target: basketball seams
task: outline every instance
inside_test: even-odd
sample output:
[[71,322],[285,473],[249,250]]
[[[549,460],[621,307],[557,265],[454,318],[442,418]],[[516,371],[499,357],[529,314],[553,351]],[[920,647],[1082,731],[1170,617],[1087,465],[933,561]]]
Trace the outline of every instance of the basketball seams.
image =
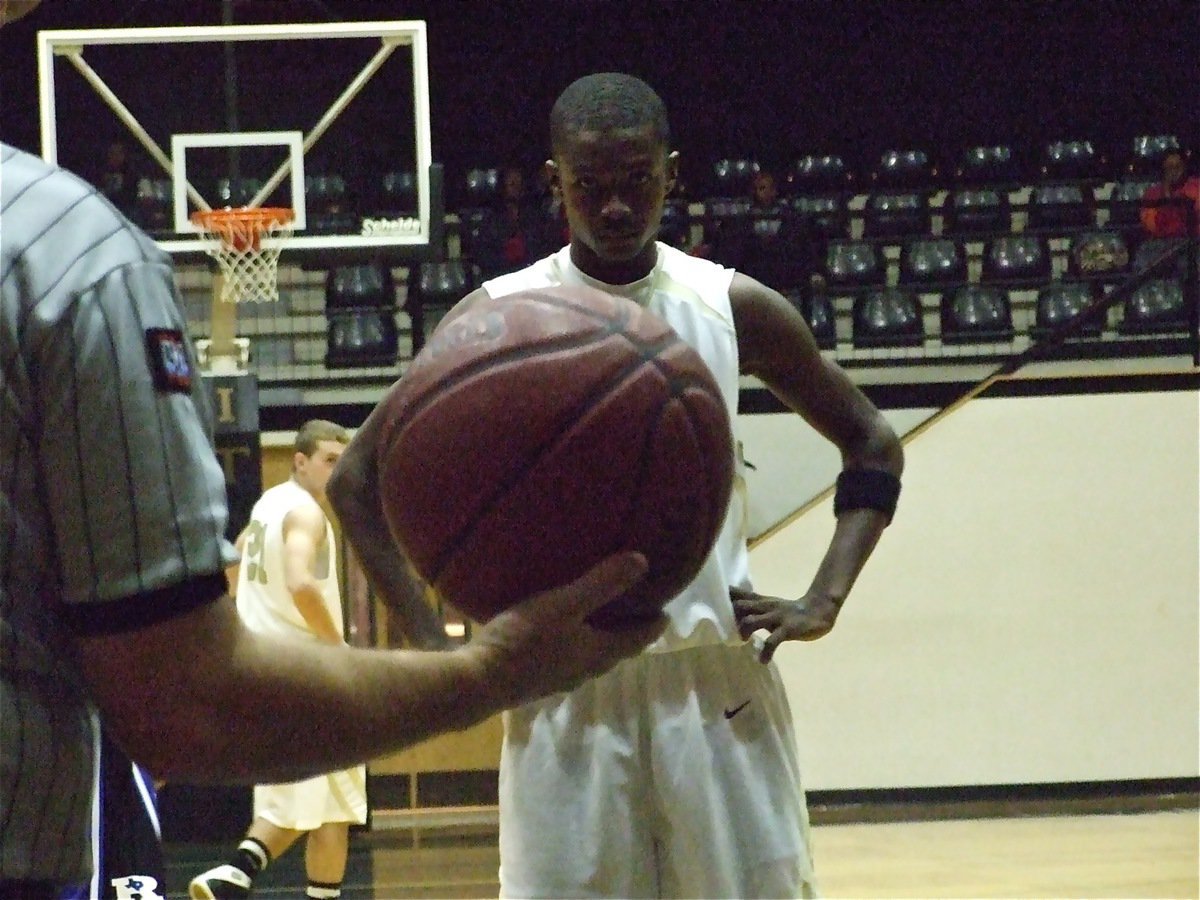
[[[622,385],[636,376],[650,361],[639,357],[604,382],[598,383],[595,388],[583,397],[570,414],[563,417],[561,425],[552,437],[531,449],[523,463],[512,471],[508,477],[497,483],[496,488],[477,508],[471,520],[442,545],[442,550],[432,568],[429,581],[436,583],[462,546],[470,540],[473,530],[494,511],[497,506],[564,440],[568,439],[572,432],[586,416],[600,405],[605,398],[619,391]],[[529,354],[533,358],[539,354]]]
[[[390,448],[392,434],[398,434],[416,416],[430,404],[444,388],[452,388],[490,368],[510,363],[535,359],[540,356],[578,348],[609,336],[621,336],[632,345],[645,361],[655,361],[675,343],[682,343],[682,339],[668,325],[658,341],[639,340],[627,330],[631,319],[620,307],[611,315],[603,315],[587,305],[573,302],[566,298],[547,295],[538,298],[537,303],[558,309],[571,311],[604,327],[582,333],[577,330],[560,338],[551,338],[537,343],[503,347],[462,367],[443,374],[435,383],[438,391],[430,390],[406,404],[405,414],[390,422],[384,443],[384,448]],[[398,399],[403,393],[402,383],[393,395]],[[503,302],[508,298],[499,298],[496,302]],[[530,302],[526,296],[522,302]]]

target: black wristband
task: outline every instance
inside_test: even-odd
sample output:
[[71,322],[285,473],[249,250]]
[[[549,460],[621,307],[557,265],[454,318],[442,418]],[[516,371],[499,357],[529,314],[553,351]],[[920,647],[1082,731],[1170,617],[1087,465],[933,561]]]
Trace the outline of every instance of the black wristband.
[[866,508],[883,512],[890,523],[896,508],[901,486],[899,478],[889,472],[876,469],[852,469],[842,471],[838,476],[834,498],[834,515],[839,516],[844,512],[854,509]]

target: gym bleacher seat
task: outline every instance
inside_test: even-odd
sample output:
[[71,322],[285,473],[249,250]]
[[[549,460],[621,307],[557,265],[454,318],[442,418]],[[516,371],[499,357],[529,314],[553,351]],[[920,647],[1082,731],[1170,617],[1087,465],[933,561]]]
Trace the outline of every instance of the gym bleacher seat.
[[949,344],[1010,342],[1014,336],[1014,331],[1010,299],[1006,290],[992,285],[967,284],[945,294],[940,305],[940,317],[941,335],[943,342]]
[[800,156],[786,172],[783,186],[787,192],[795,196],[824,195],[840,195],[849,189],[854,179],[843,157],[836,155],[810,155]]
[[852,332],[853,342],[856,347],[893,347],[920,346],[924,340],[924,325],[919,301],[914,292],[894,287],[886,287],[872,290],[855,298],[852,313]]
[[901,249],[899,278],[900,284],[933,287],[945,287],[967,280],[967,261],[962,247],[953,239],[942,237],[927,237],[909,240]]
[[877,238],[901,238],[929,233],[931,216],[927,196],[924,192],[885,190],[872,194],[868,199],[864,224],[864,235]]
[[373,200],[374,211],[379,217],[396,218],[404,216],[415,216],[417,209],[417,192],[415,172],[402,170],[385,171],[379,178]]
[[963,151],[955,173],[958,183],[963,186],[988,187],[1003,189],[1016,185],[1020,180],[1020,167],[1012,146],[1006,145],[970,147]]
[[1109,229],[1081,232],[1071,237],[1068,252],[1068,273],[1071,278],[1107,281],[1116,281],[1129,270],[1131,259],[1128,241],[1119,231]]
[[1177,136],[1168,134],[1161,135],[1143,135],[1135,137],[1131,143],[1130,153],[1124,169],[1131,177],[1155,180],[1161,176],[1162,159],[1169,152],[1182,150]]
[[384,366],[394,365],[398,357],[398,331],[395,319],[396,305],[394,285],[389,268],[381,264],[371,263],[333,268],[326,275],[325,310],[328,331],[325,364],[329,369]]
[[849,222],[845,200],[842,196],[835,194],[827,194],[819,196],[801,196],[793,198],[792,205],[798,214],[806,217],[813,232],[821,237],[829,239],[846,238],[849,234]]
[[1039,185],[1033,189],[1028,207],[1028,227],[1040,230],[1062,232],[1088,227],[1094,224],[1092,191],[1077,183]]
[[878,189],[930,189],[934,184],[937,172],[927,153],[922,150],[890,150],[883,153],[871,177]]
[[437,262],[422,262],[411,271],[406,308],[412,322],[412,335],[414,354],[422,347],[426,339],[446,312],[467,294],[479,286],[482,281],[479,266],[464,257]]
[[1015,235],[1002,235],[994,238],[985,245],[982,263],[982,280],[986,282],[1002,283],[1012,286],[1024,286],[1037,287],[1050,279],[1052,272],[1051,255],[1046,237],[1024,233]]
[[1092,142],[1087,140],[1066,140],[1051,142],[1044,147],[1041,156],[1041,169],[1042,179],[1047,182],[1091,181],[1103,177],[1107,161],[1103,155],[1097,152]]
[[[1093,284],[1079,282],[1056,282],[1040,289],[1037,296],[1034,323],[1031,328],[1031,337],[1044,338],[1076,318],[1094,302],[1096,295]],[[1103,329],[1104,322],[1098,318],[1079,329],[1080,336],[1099,337]]]
[[1124,303],[1122,319],[1118,329],[1124,334],[1141,334],[1182,331],[1189,327],[1189,315],[1184,303],[1182,284],[1178,279],[1165,278],[1150,281],[1135,290]]
[[357,219],[352,208],[346,180],[340,173],[305,173],[307,229],[317,233],[341,233],[358,231]]
[[1007,193],[992,188],[980,187],[970,187],[955,189],[949,196],[943,209],[944,228],[946,232],[962,235],[985,235],[1011,231],[1011,216]]
[[848,289],[853,289],[884,285],[886,278],[886,267],[884,255],[880,249],[870,241],[854,240],[834,240],[829,243],[826,254],[826,277],[831,286]]
[[1146,191],[1156,181],[1134,178],[1115,184],[1108,201],[1109,218],[1107,222],[1109,226],[1141,230],[1140,214],[1141,200]]

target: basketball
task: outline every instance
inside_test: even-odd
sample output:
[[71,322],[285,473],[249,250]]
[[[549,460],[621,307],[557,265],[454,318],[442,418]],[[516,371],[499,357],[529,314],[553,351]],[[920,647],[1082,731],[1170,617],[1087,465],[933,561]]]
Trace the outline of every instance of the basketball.
[[463,615],[482,622],[527,596],[573,580],[606,556],[621,550],[640,550],[648,559],[649,573],[629,594],[593,613],[592,624],[609,628],[653,616],[697,575],[722,526],[732,490],[733,444],[729,416],[719,388],[705,362],[667,323],[630,301],[582,285],[531,289],[478,303],[438,330],[382,401],[383,422],[377,458],[381,500],[389,528],[416,572]]

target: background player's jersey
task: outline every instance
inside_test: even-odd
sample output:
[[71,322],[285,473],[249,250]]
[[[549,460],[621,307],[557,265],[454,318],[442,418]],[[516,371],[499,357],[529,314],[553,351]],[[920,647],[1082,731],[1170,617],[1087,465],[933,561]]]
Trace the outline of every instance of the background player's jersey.
[[[486,282],[483,286],[491,297],[500,297],[520,290],[559,284],[585,285],[631,299],[663,318],[708,364],[722,393],[732,422],[736,421],[739,381],[737,342],[729,296],[733,271],[659,243],[656,266],[647,276],[627,285],[609,285],[587,276],[571,263],[569,246],[524,269]],[[665,608],[671,621],[663,636],[648,648],[650,653],[713,643],[741,643],[729,597],[729,585],[749,587],[745,494],[740,458],[736,463],[735,487],[723,526],[713,549],[695,580]]]
[[[311,494],[294,481],[290,480],[267,490],[254,505],[246,531],[236,593],[238,611],[248,627],[260,632],[306,636],[313,640],[317,640],[301,615],[285,583],[283,523],[287,513],[299,506],[317,504]],[[339,633],[343,634],[343,615],[337,573],[336,547],[332,528],[327,519],[325,541],[317,550],[314,575],[325,602],[325,606]]]
[[[87,829],[93,782],[91,715],[67,639],[67,624],[84,631],[141,626],[221,595],[224,567],[236,558],[226,540],[225,480],[212,448],[211,408],[190,347],[168,256],[117,212],[90,184],[29,154],[0,144],[0,616],[0,878],[79,881],[89,869]],[[185,582],[204,587],[182,592],[169,590]]]

